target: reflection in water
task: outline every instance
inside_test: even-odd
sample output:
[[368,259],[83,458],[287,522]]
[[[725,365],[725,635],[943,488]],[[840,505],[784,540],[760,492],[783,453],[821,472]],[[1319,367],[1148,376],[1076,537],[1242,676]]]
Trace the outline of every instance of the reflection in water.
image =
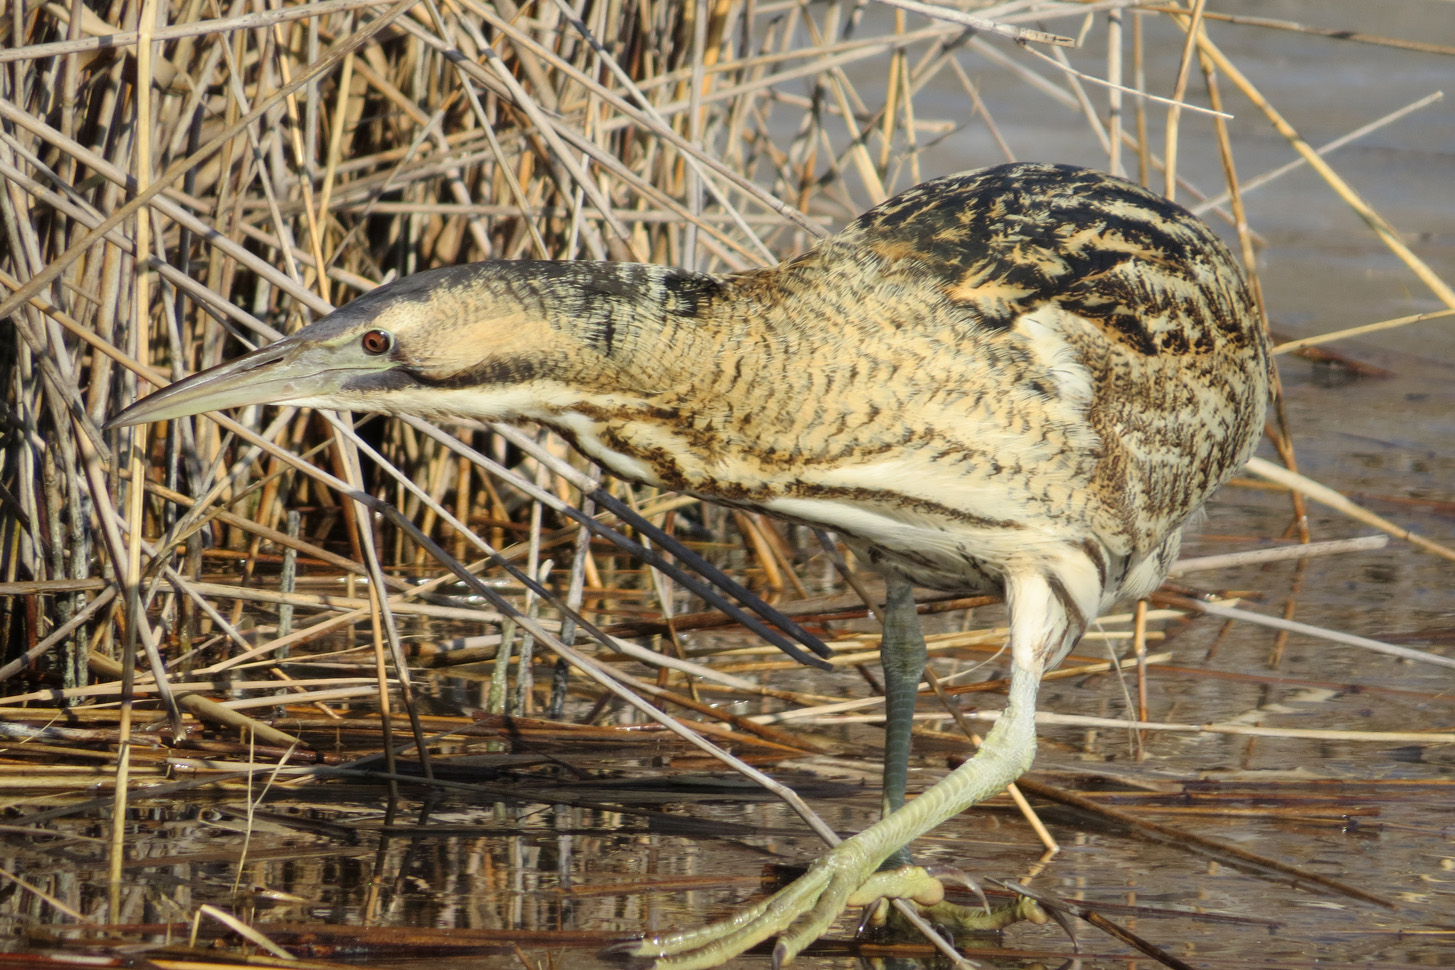
[[[393,966],[521,967],[516,944],[539,966],[596,967],[595,946],[618,936],[704,923],[754,893],[763,863],[810,859],[821,847],[788,810],[754,792],[679,784],[714,770],[673,745],[624,752],[515,743],[507,752],[480,738],[460,738],[434,768],[441,779],[477,785],[473,792],[445,788],[426,807],[410,786],[385,827],[383,782],[375,779],[135,802],[125,919],[135,923],[185,922],[202,902],[225,907],[285,940],[291,923],[371,929],[315,942],[317,956],[368,954]],[[1455,839],[1449,795],[1455,758],[1449,747],[1190,733],[1147,733],[1141,762],[1125,730],[1045,726],[1035,776],[1157,821],[1249,849],[1398,902],[1398,912],[1217,860],[1178,843],[1152,840],[1060,808],[1044,812],[1063,850],[1038,873],[1035,886],[1094,907],[1194,964],[1250,966],[1371,963],[1440,966],[1455,962],[1449,936],[1409,931],[1447,923],[1455,901]],[[1335,364],[1281,358],[1287,413],[1301,470],[1403,525],[1437,537],[1455,532],[1455,329],[1447,319],[1341,344],[1337,349],[1390,375],[1367,377]],[[1455,714],[1449,671],[1207,620],[1167,625],[1151,649],[1174,654],[1148,671],[1152,721],[1380,731],[1450,730]],[[1291,339],[1438,307],[1419,284],[1316,178],[1302,171],[1248,196],[1273,329]],[[1246,595],[1256,609],[1280,614],[1290,600],[1304,622],[1448,652],[1455,638],[1455,588],[1449,563],[1397,543],[1373,554],[1235,569],[1201,581]],[[1312,141],[1328,140],[1449,83],[1449,59],[1215,22],[1218,42]],[[1449,183],[1455,139],[1450,106],[1442,103],[1335,154],[1334,163],[1435,267],[1455,266]],[[17,831],[0,832],[0,867],[32,881],[60,869],[47,890],[86,913],[106,894],[104,806],[41,823],[28,803]],[[1104,165],[1105,156],[1071,109],[1049,108],[1022,81],[970,52],[958,54],[1017,154]],[[860,831],[877,815],[876,730],[859,726],[829,735],[831,754],[783,765],[838,831]],[[922,858],[1013,879],[1039,858],[1039,843],[1008,803],[992,802],[944,825],[917,844]],[[1455,20],[1419,3],[1289,3],[1217,3],[1219,11],[1304,19],[1455,44]],[[1185,555],[1220,553],[1282,535],[1290,522],[1286,495],[1233,486],[1215,500]],[[925,176],[998,160],[994,143],[955,87],[915,104],[962,127],[919,156]],[[1041,706],[1049,712],[1124,718],[1132,686],[1111,673],[1088,673],[1047,682]],[[1238,101],[1231,124],[1241,173],[1282,165],[1291,155],[1254,107]],[[1182,170],[1195,185],[1222,185],[1210,123],[1184,116]],[[1056,928],[1015,926],[1002,942],[1021,956],[1003,965],[1058,964],[1069,949]],[[433,674],[423,685],[434,713],[455,714],[479,701],[477,682]],[[53,921],[54,912],[9,882],[0,885],[0,919],[8,929]],[[960,742],[925,738],[910,786],[924,787],[965,751]],[[774,677],[782,688],[862,697],[862,679],[793,672]],[[214,770],[207,763],[151,762],[137,749],[138,778],[156,784]],[[1149,79],[1169,91],[1181,44],[1150,43]],[[1083,927],[1087,966],[1125,965],[1120,946]],[[1319,539],[1367,532],[1315,506],[1308,525]],[[848,968],[855,958],[806,954],[798,966]],[[408,936],[410,928],[467,930],[460,937]],[[75,794],[32,774],[25,790]],[[1099,73],[1093,38],[1076,63]],[[333,750],[326,728],[315,727],[319,750]],[[964,653],[960,667],[986,663],[987,654]],[[473,633],[432,624],[431,637]]]

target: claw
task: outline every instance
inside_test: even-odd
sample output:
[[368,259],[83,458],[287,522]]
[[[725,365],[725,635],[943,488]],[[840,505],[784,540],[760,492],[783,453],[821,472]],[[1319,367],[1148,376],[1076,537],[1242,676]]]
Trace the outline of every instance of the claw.
[[[1079,952],[1079,944],[1074,925],[1067,914],[1058,908],[1051,908],[1048,917],[1054,919],[1067,935],[1073,946],[1073,952]],[[1041,916],[1041,922],[1046,922],[1048,910],[1042,907],[1036,900],[1024,897],[1035,905],[1035,909]]]
[[979,901],[987,916],[993,913],[990,904],[979,883],[965,871],[957,867],[947,866],[934,866],[927,869],[930,874],[942,882],[948,882],[959,885],[972,891]]
[[1028,886],[1016,883],[1009,883],[999,880],[991,880],[1002,888],[1018,895],[1019,899],[1017,905],[1022,919],[1042,926],[1054,919],[1067,934],[1075,950],[1079,951],[1079,943],[1072,923],[1067,915],[1065,905]]
[[885,926],[889,917],[889,908],[888,901],[881,897],[863,907],[855,932],[856,937],[862,937]]
[[646,942],[645,938],[634,938],[610,944],[598,951],[598,956],[630,970],[646,970],[652,966],[655,958],[641,954],[639,948]]

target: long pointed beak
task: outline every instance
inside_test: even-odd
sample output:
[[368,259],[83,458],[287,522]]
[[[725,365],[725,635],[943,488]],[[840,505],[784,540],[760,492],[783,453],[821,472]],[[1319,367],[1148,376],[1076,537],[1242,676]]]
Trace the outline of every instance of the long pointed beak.
[[309,403],[327,398],[339,390],[347,379],[388,367],[388,360],[368,359],[320,341],[308,339],[301,333],[170,385],[130,406],[108,420],[105,429],[165,420],[215,410],[258,404],[283,403]]

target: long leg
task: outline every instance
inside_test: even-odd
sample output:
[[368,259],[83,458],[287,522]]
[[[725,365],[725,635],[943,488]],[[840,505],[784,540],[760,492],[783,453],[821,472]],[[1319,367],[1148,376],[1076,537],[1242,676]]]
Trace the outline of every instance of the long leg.
[[[910,582],[892,574],[886,577],[886,599],[881,617],[883,632],[881,650],[886,712],[882,791],[882,819],[901,809],[906,801],[908,767],[919,684],[927,662],[927,647]],[[933,923],[952,933],[994,931],[1026,917],[1026,905],[1019,900],[992,912],[989,908],[967,907],[945,900],[934,901],[941,889],[939,879],[924,870],[913,870],[923,873],[925,897],[919,897],[922,913]],[[883,872],[916,865],[908,843],[892,851],[878,867]],[[902,886],[906,891],[913,886],[914,873],[904,872]],[[878,911],[874,919],[887,918],[893,923],[895,916],[887,909]]]
[[882,860],[972,804],[999,792],[1028,768],[1035,751],[1035,700],[1046,657],[1056,656],[1083,631],[1085,618],[1096,603],[1092,592],[1076,602],[1068,601],[1065,581],[1058,581],[1056,590],[1039,572],[1007,577],[1008,604],[1010,608],[1012,668],[1007,707],[976,754],[939,783],[891,815],[822,855],[805,875],[772,896],[716,924],[696,930],[643,940],[629,951],[639,956],[657,958],[657,970],[700,970],[717,965],[775,934],[781,934],[774,960],[783,964],[824,933],[852,899],[907,895],[895,885],[896,871],[876,872]]
[[[904,806],[906,797],[908,762],[911,747],[911,734],[919,684],[927,658],[927,650],[910,582],[890,574],[886,579],[886,601],[882,617],[883,635],[881,649],[886,713],[882,791],[883,817],[887,817]],[[900,846],[883,862],[882,869],[912,864],[912,859],[907,846]]]

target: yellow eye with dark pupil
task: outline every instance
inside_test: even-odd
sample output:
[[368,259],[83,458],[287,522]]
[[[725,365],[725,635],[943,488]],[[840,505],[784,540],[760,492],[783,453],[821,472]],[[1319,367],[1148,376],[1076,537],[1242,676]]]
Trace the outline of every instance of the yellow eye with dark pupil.
[[375,356],[385,354],[392,348],[393,342],[392,336],[388,331],[376,329],[366,332],[361,338],[361,346],[365,353]]

